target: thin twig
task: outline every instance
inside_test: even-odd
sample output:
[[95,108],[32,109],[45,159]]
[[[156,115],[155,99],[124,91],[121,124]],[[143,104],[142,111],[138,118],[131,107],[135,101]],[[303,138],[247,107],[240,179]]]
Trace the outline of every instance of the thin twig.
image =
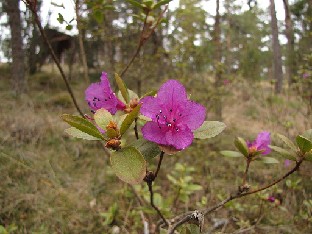
[[161,21],[162,17],[163,19],[163,14],[167,11],[168,7],[168,5],[166,5],[164,9],[160,14],[156,23],[153,27],[152,26],[148,32],[146,32],[147,20],[147,18],[149,14],[149,11],[146,12],[146,14],[143,25],[142,31],[141,31],[139,43],[137,48],[134,54],[126,66],[122,71],[120,74],[120,77],[122,77],[127,71],[134,61],[135,59],[138,55],[142,47],[145,43],[150,37],[157,27]]
[[244,186],[245,185],[247,180],[247,176],[249,168],[251,162],[250,158],[247,158],[246,163],[246,167],[243,177],[243,181],[242,186]]
[[[235,195],[230,195],[229,197],[222,201],[212,207],[202,210],[202,215],[206,215],[216,210],[221,207],[222,207],[227,203],[235,199],[247,196],[253,194],[254,194],[267,189],[273,186],[286,178],[299,169],[301,164],[302,164],[304,158],[303,157],[296,163],[295,167],[280,178],[267,185],[258,189],[249,192],[245,192],[237,191]],[[176,229],[183,224],[189,221],[193,218],[192,215],[193,212],[188,212],[183,215],[179,215],[178,218],[173,218],[173,220],[179,220],[171,226],[168,231],[168,234],[173,234]]]
[[135,123],[134,128],[135,136],[137,140],[139,139],[138,128],[137,124],[138,118],[135,118]]
[[161,167],[162,160],[163,160],[164,153],[163,150],[160,154],[160,158],[158,162],[157,168],[155,172],[156,173],[151,172],[147,173],[147,174],[144,180],[145,180],[146,184],[147,183],[150,195],[150,203],[151,205],[158,214],[164,223],[168,226],[169,224],[165,217],[163,215],[160,210],[154,203],[154,196],[153,187],[153,183],[157,177]]
[[155,173],[154,180],[156,179],[160,169],[162,161],[164,156],[164,152],[162,151],[161,150],[160,157],[157,168]]
[[44,40],[47,45],[48,45],[49,51],[54,61],[57,66],[60,73],[65,83],[68,93],[69,93],[74,104],[74,105],[81,116],[84,117],[84,115],[79,106],[74,95],[71,87],[65,74],[65,73],[62,68],[59,61],[58,60],[49,40],[41,24],[41,22],[38,16],[36,8],[36,4],[32,4],[34,3],[29,0],[26,0],[26,6],[30,9],[34,16],[35,21]]
[[152,182],[147,182],[148,188],[149,188],[150,196],[150,203],[151,205],[161,218],[166,225],[168,225],[168,222],[159,209],[154,203],[154,196],[152,183],[154,182],[150,181]]

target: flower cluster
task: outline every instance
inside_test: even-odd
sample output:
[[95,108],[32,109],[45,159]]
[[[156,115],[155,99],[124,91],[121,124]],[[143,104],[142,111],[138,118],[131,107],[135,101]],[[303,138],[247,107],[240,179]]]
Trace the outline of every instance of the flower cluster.
[[151,118],[152,121],[146,123],[142,129],[143,137],[148,140],[164,146],[174,147],[177,151],[184,149],[192,143],[194,136],[193,131],[201,126],[205,119],[206,115],[206,109],[201,105],[188,99],[184,86],[179,82],[175,80],[169,80],[160,87],[156,97],[147,96],[141,100],[142,105],[141,109],[141,113],[147,117]]

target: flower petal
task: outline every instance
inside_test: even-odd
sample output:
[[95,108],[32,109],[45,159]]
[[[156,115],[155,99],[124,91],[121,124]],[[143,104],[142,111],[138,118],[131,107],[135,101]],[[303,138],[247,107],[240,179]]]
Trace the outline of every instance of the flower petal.
[[257,148],[257,150],[261,150],[263,151],[262,154],[265,155],[270,153],[271,151],[271,149],[269,147],[270,141],[271,143],[270,132],[263,131],[265,132],[260,132],[257,137],[254,143]]
[[192,143],[194,136],[191,130],[187,127],[183,128],[180,128],[179,131],[177,131],[173,129],[166,132],[166,137],[167,145],[170,145],[174,147],[179,150],[185,149],[187,147]]
[[158,124],[155,122],[147,122],[142,128],[141,130],[144,138],[150,141],[154,142],[158,144],[167,145],[166,138],[165,139],[166,132],[165,127],[159,128]]
[[125,108],[125,104],[120,101],[113,92],[110,86],[110,85],[109,81],[107,77],[107,73],[103,72],[102,73],[101,78],[101,82],[93,83],[86,89],[85,94],[85,99],[92,110],[97,110],[101,108],[104,108],[110,112],[110,113],[115,114],[118,109],[122,109],[121,110]]
[[187,102],[187,96],[186,91],[184,87],[181,83],[176,80],[169,80],[161,86],[157,94],[157,99],[161,100],[162,103],[166,103],[166,106],[168,106],[168,108],[172,108],[175,109],[175,107],[181,103],[182,105],[186,100]]
[[110,85],[107,74],[106,72],[102,72],[101,76],[100,80],[101,78],[101,84],[103,88],[103,91],[109,93],[113,93],[113,92]]
[[194,130],[200,127],[203,123],[206,117],[206,108],[203,106],[195,102],[188,100],[185,105],[182,112],[181,111],[182,116],[178,119],[178,123],[182,123],[192,130]]
[[141,113],[147,117],[148,117],[155,121],[157,120],[156,117],[156,116],[162,108],[160,103],[158,99],[150,96],[148,96],[140,100],[140,101],[142,104],[140,111]]

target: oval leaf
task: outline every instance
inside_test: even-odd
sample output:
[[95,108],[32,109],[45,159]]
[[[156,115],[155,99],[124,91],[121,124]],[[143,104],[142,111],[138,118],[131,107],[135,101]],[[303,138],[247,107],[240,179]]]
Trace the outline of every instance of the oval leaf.
[[271,157],[265,157],[267,156],[263,157],[259,157],[260,161],[261,161],[267,164],[276,164],[280,162],[276,159]]
[[238,150],[246,157],[250,154],[249,153],[248,147],[246,142],[243,138],[239,137],[237,137],[234,142],[235,145]]
[[301,135],[310,141],[312,142],[312,129],[310,129],[306,131]]
[[120,130],[120,134],[123,135],[129,128],[133,122],[138,116],[140,111],[141,104],[140,104],[134,108],[125,118],[121,125]]
[[214,137],[221,133],[225,128],[226,126],[223,122],[215,121],[205,121],[201,126],[201,127],[197,129],[194,133],[194,138],[202,139],[206,139]]
[[92,123],[85,119],[78,116],[66,114],[62,114],[61,118],[70,125],[78,129],[83,132],[88,134],[94,137],[99,138],[105,140],[105,139],[101,133],[99,131]]
[[144,156],[145,160],[150,160],[160,154],[161,151],[156,143],[148,141],[142,138],[134,142],[132,145],[134,147]]
[[97,125],[104,130],[105,130],[107,125],[113,120],[113,118],[110,112],[103,108],[99,109],[98,109],[94,115],[94,119]]
[[240,157],[244,157],[244,155],[239,152],[235,151],[220,151],[221,154],[226,157],[230,157],[235,158]]
[[101,140],[101,139],[90,135],[86,133],[81,131],[78,129],[74,127],[69,127],[71,128],[65,129],[65,131],[66,133],[73,137],[87,140]]
[[293,161],[296,161],[296,157],[293,155],[296,153],[288,150],[286,150],[277,146],[270,146],[272,145],[268,146],[273,150],[278,153],[285,158]]
[[296,141],[299,148],[303,153],[305,153],[311,150],[312,148],[312,142],[306,138],[300,135],[299,134],[296,138]]
[[143,7],[140,2],[139,2],[135,0],[127,0],[127,2],[128,2],[135,7],[142,9],[143,9]]
[[132,147],[125,147],[118,151],[111,153],[111,157],[110,159],[112,168],[116,175],[123,181],[130,184],[137,184],[141,182],[144,178],[146,173],[146,161],[145,161],[143,156],[142,155],[136,148]]
[[278,138],[282,140],[287,146],[295,151],[297,150],[297,148],[293,142],[288,138],[285,136],[281,134],[276,134]]
[[115,74],[115,79],[118,87],[123,97],[127,104],[128,102],[129,104],[129,94],[127,88],[125,84],[121,78],[116,72]]

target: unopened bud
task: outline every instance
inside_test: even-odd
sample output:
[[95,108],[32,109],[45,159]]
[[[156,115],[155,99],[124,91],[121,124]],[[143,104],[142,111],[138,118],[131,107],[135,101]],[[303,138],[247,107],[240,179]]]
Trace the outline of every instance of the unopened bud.
[[147,24],[151,25],[155,22],[155,18],[152,16],[147,16],[146,21]]
[[118,127],[116,122],[112,121],[110,121],[108,125],[107,124],[106,129],[112,129],[117,130]]
[[106,148],[109,148],[115,150],[121,149],[120,148],[121,141],[116,139],[110,139],[105,145]]

